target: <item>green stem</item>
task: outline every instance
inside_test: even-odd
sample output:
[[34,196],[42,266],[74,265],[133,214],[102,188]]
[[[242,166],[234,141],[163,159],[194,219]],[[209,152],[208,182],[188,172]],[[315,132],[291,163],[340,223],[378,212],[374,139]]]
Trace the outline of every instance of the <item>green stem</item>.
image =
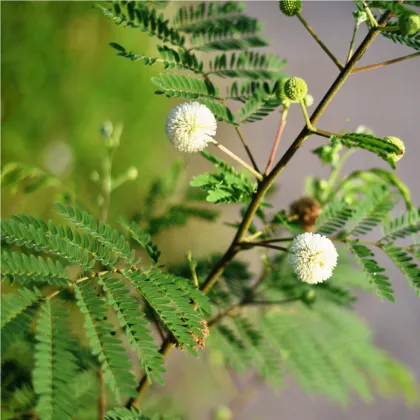
[[[263,179],[254,195],[245,215],[231,244],[223,256],[216,264],[200,288],[203,293],[207,294],[215,284],[226,268],[240,250],[240,242],[242,242],[246,235],[263,198],[276,179],[282,172],[290,160],[301,146],[305,140],[311,133],[306,125],[268,176]],[[342,70],[313,113],[310,120],[314,126],[324,112],[335,95],[339,90],[357,63],[361,58],[377,36],[379,31],[372,27],[348,63]],[[127,407],[133,406],[139,407],[141,398],[150,385],[145,374],[137,387],[138,397],[129,401]],[[165,355],[174,347],[170,337],[163,342],[160,352]],[[392,15],[392,11],[386,11],[379,22],[382,25],[386,24]]]
[[328,202],[329,199],[333,197],[334,193],[333,188],[338,177],[345,162],[348,158],[354,151],[353,149],[347,149],[342,155],[340,159],[331,172],[329,178],[327,182],[327,185],[323,193],[323,196],[324,200],[322,201]]
[[300,20],[303,25],[311,35],[314,39],[326,53],[336,65],[341,71],[344,67],[343,65],[326,46],[321,40],[312,28],[306,21],[301,14],[297,14],[298,19]]
[[376,20],[366,2],[367,1],[361,0],[363,7],[367,14],[371,25],[374,28],[378,27],[378,22],[377,24]]
[[311,131],[315,131],[311,123],[306,107],[303,100],[300,100],[299,103],[301,107],[304,117],[307,128]]
[[346,61],[346,65],[348,63],[352,55],[355,42],[357,34],[359,27],[359,25],[356,21],[355,23],[349,49]]
[[259,173],[260,173],[260,171],[252,153],[241,131],[239,126],[235,126],[235,129],[244,147],[249,158],[250,159],[254,169]]

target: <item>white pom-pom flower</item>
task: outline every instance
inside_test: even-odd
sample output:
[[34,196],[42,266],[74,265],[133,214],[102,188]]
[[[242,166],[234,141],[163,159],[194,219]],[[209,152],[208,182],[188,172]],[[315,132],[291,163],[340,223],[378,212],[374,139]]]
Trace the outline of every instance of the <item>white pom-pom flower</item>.
[[208,143],[213,142],[213,137],[216,133],[217,126],[217,122],[213,114],[208,107],[197,102],[183,103],[176,106],[169,114],[166,121],[166,133],[168,138],[171,142],[179,151],[191,153],[202,151],[207,147]]
[[318,234],[308,233],[304,233],[295,237],[289,250],[288,260],[294,272],[301,281],[311,284],[321,283],[331,277],[333,270],[337,263],[338,254],[334,245],[331,240],[324,236]]

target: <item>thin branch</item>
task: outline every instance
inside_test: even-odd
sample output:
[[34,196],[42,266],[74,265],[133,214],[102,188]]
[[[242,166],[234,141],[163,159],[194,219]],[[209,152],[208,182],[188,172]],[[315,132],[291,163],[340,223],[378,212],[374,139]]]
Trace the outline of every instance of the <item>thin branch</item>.
[[269,239],[257,242],[258,243],[266,244],[267,243],[285,242],[288,242],[293,240],[295,238],[291,237],[286,237],[288,238],[277,238]]
[[283,132],[285,128],[287,121],[288,108],[283,108],[282,114],[281,117],[280,122],[276,136],[270,155],[265,172],[265,175],[268,175],[270,171],[277,151],[281,138]]
[[326,53],[341,71],[344,67],[343,65],[326,46],[321,40],[311,27],[306,21],[300,13],[297,16],[303,25],[311,35],[314,39]]
[[346,61],[346,65],[349,62],[352,55],[355,42],[357,34],[359,28],[359,24],[356,20],[355,23],[349,49]]
[[103,420],[105,416],[106,410],[106,391],[104,377],[102,369],[102,362],[98,370],[99,393],[98,400],[98,420]]
[[243,249],[249,249],[254,246],[255,248],[255,246],[267,248],[289,252],[288,248],[287,248],[269,244],[271,243],[261,242],[241,242]]
[[260,173],[260,171],[252,153],[247,143],[239,126],[235,126],[235,129],[242,143],[255,170],[259,173]]
[[394,59],[362,67],[360,67],[353,69],[352,74],[370,70],[381,68],[388,65],[400,62],[414,58],[420,56],[420,52],[418,52],[407,55]]
[[361,0],[362,5],[368,16],[370,23],[373,28],[375,28],[379,25],[378,24],[376,21],[376,20],[366,2],[367,1]]
[[224,146],[216,141],[217,140],[213,140],[212,144],[213,144],[220,150],[226,154],[254,175],[259,181],[263,181],[263,176],[253,168],[236,155]]

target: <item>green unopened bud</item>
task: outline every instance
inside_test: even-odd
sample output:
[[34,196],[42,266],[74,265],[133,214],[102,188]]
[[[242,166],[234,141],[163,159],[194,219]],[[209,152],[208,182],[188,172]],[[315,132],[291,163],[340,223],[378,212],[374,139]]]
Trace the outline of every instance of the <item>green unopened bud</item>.
[[136,179],[138,175],[138,171],[136,167],[130,167],[127,172],[127,178],[130,180],[134,180]]
[[279,4],[281,12],[285,15],[291,17],[289,16],[294,16],[301,12],[302,10],[302,0],[280,0]]
[[287,82],[288,78],[284,78],[279,81],[276,87],[275,93],[277,98],[283,102],[284,103],[290,102],[289,101],[289,100],[285,93],[284,86],[285,88],[285,83]]
[[95,183],[99,181],[100,179],[100,175],[97,171],[93,171],[90,176],[91,181],[95,182]]
[[214,415],[214,420],[233,420],[233,415],[231,410],[227,406],[223,406],[216,409]]
[[307,94],[304,99],[304,103],[306,107],[309,107],[313,105],[314,101],[314,99],[312,95],[308,94]]
[[405,148],[404,144],[401,139],[398,138],[393,136],[388,136],[383,139],[383,140],[394,145],[398,147],[399,151],[399,152],[392,153],[391,156],[394,161],[396,161],[400,160],[403,156],[405,152]]
[[100,133],[104,140],[107,141],[108,141],[112,134],[113,130],[113,125],[111,121],[105,121],[102,125],[100,129]]
[[302,294],[301,301],[307,305],[311,305],[315,303],[316,299],[316,295],[315,291],[311,289],[306,291]]
[[405,36],[412,36],[419,32],[420,28],[420,15],[415,13],[406,13],[402,15],[401,15],[398,22],[401,34]]
[[302,79],[297,77],[292,77],[286,81],[284,88],[285,93],[289,100],[295,101],[299,101],[304,99],[307,94],[308,90],[306,82]]

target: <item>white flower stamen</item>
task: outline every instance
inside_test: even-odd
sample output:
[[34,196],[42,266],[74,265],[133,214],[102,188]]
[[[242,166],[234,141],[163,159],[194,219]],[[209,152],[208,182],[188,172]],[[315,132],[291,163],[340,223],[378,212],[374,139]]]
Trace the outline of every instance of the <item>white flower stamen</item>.
[[204,150],[208,144],[214,141],[213,136],[215,136],[217,127],[217,122],[213,114],[208,107],[197,102],[183,103],[176,106],[169,114],[166,121],[166,133],[168,138],[177,149],[182,152],[194,153]]
[[337,263],[338,254],[334,245],[331,240],[324,236],[318,234],[308,233],[304,233],[295,237],[289,250],[288,261],[297,277],[302,281],[311,284],[319,283],[324,281],[331,277],[333,270]]

